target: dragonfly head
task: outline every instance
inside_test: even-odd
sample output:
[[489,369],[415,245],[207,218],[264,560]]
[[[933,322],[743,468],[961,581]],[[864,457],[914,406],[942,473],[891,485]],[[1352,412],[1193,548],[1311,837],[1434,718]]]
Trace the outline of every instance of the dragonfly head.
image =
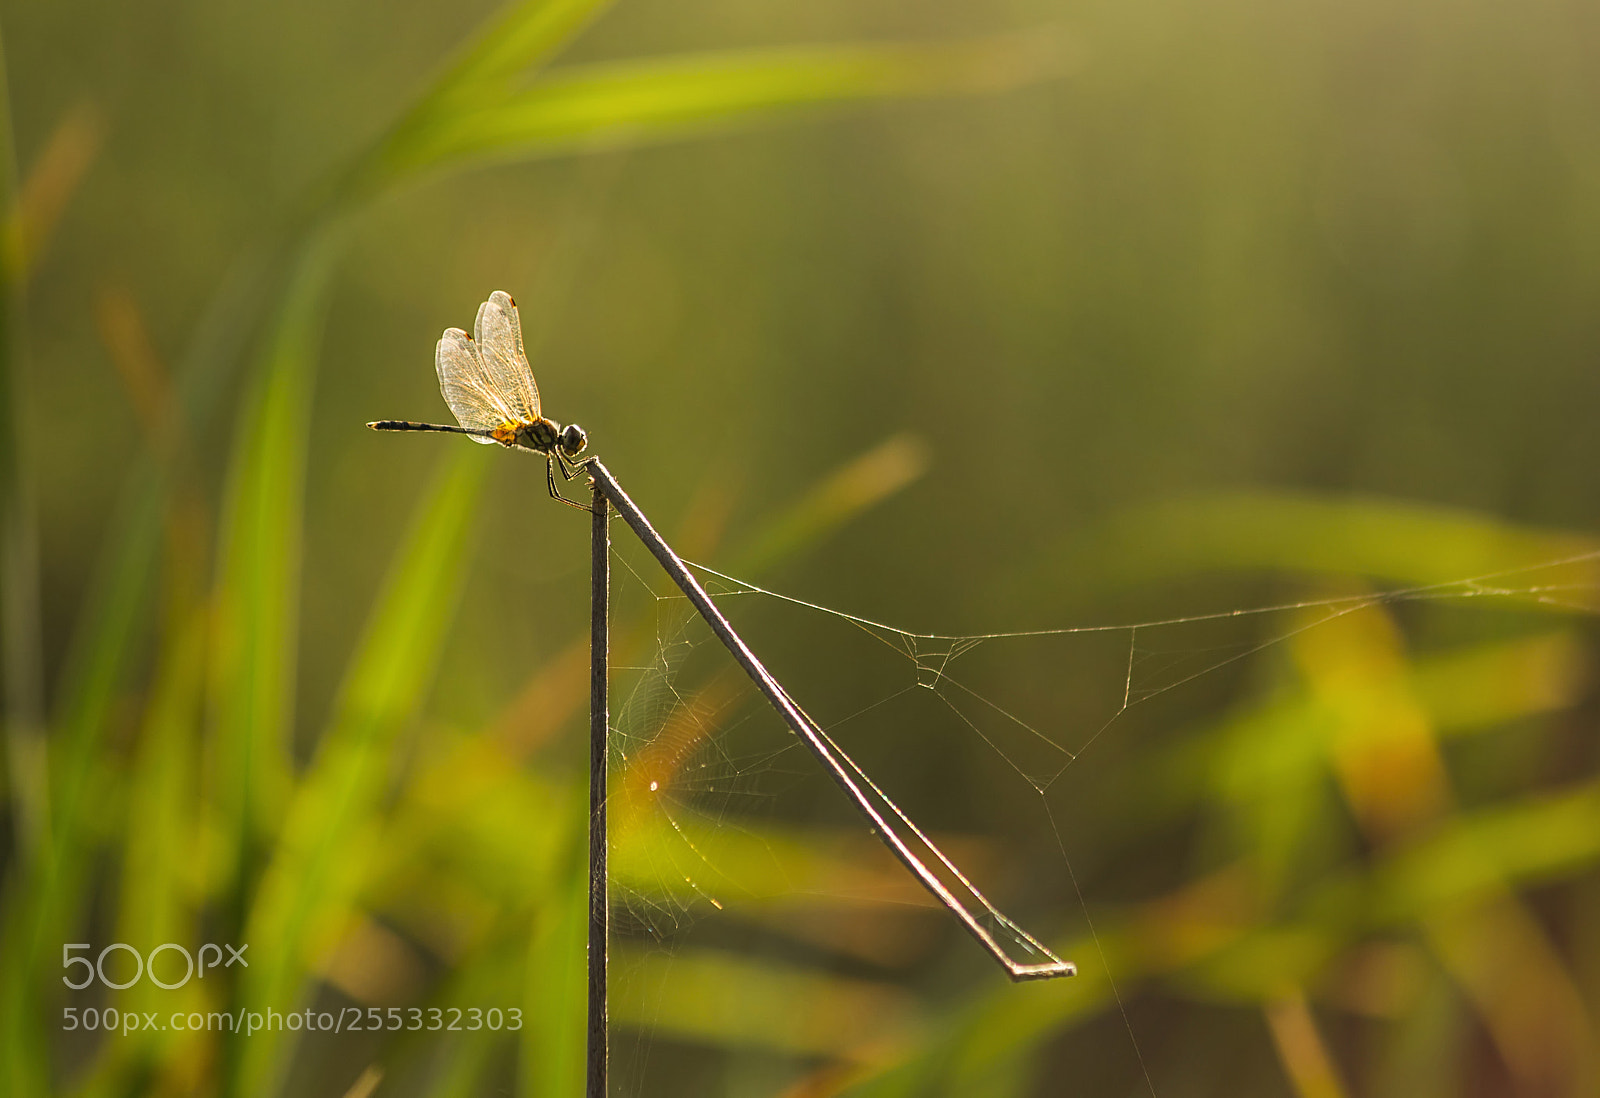
[[566,455],[573,457],[581,453],[587,447],[587,437],[582,428],[575,424],[568,424],[561,432],[559,442],[561,448]]

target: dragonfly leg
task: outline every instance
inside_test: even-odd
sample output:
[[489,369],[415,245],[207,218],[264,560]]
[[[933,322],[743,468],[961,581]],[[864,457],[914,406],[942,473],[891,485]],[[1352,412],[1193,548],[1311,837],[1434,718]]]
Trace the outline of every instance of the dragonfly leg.
[[575,461],[564,453],[558,450],[553,452],[559,463],[564,479],[570,481],[578,476],[589,462],[594,459],[594,455]]
[[[573,507],[589,512],[592,509],[588,506],[570,499],[561,494],[558,490],[554,478],[556,463],[555,454],[548,454],[547,459],[547,480],[549,492],[553,498]],[[562,470],[564,478],[570,480],[575,474],[568,474],[564,464]]]

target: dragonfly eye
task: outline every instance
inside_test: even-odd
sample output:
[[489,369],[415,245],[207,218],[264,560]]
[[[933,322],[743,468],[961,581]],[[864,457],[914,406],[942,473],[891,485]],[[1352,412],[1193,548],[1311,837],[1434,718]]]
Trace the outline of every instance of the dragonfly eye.
[[583,429],[575,424],[569,424],[563,429],[560,439],[560,444],[564,452],[571,456],[582,452],[587,447],[587,438]]

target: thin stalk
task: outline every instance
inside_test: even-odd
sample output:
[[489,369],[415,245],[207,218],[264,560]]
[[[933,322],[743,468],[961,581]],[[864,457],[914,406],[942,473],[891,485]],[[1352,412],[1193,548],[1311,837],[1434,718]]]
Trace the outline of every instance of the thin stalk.
[[[998,910],[915,824],[794,701],[742,640],[684,563],[657,532],[600,461],[592,458],[584,466],[593,479],[596,500],[608,500],[689,600],[701,617],[794,733],[803,741],[869,822],[875,834],[934,897],[959,920],[965,929],[1004,967],[1013,981],[1044,979],[1076,974],[1076,966],[1057,956]],[[943,876],[913,850],[898,829],[911,834],[942,871]]]
[[591,631],[591,698],[589,860],[587,1098],[606,1098],[608,1056],[607,972],[609,919],[607,854],[609,593],[609,507],[598,481],[593,490],[591,585],[592,614]]

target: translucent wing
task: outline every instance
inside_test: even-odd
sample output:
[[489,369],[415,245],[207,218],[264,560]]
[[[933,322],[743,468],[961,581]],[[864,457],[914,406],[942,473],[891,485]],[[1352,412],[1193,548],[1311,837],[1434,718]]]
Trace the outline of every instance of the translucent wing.
[[[445,331],[437,346],[436,367],[443,396],[461,426],[470,429],[493,429],[518,418],[507,405],[490,381],[476,344],[461,329],[451,328]],[[493,440],[471,435],[476,442],[491,444]]]
[[503,291],[495,291],[480,307],[475,324],[474,341],[481,356],[490,386],[516,418],[524,422],[540,419],[540,399],[525,353],[516,305],[511,297]]

